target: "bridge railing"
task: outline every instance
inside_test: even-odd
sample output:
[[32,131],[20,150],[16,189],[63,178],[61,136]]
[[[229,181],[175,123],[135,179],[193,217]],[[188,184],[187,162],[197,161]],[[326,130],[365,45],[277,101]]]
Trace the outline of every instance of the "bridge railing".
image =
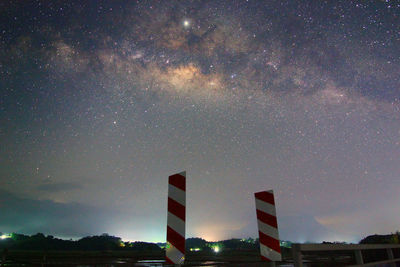
[[[400,262],[400,257],[395,258],[394,256],[393,249],[400,249],[400,244],[293,244],[292,246],[294,265],[296,267],[303,267],[303,252],[308,253],[314,253],[328,251],[334,252],[347,251],[353,251],[355,259],[356,265],[347,265],[352,267],[371,266],[375,266],[381,264],[389,264],[394,267],[396,266],[396,262]],[[386,250],[387,255],[387,259],[385,260],[364,263],[363,251],[367,250]]]

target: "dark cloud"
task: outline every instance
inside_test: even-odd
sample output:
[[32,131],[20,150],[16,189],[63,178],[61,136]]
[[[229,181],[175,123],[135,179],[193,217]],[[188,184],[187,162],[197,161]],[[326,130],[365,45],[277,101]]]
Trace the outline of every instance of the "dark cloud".
[[[280,232],[283,233],[280,237],[283,240],[298,240],[301,242],[321,242],[327,240],[333,240],[337,241],[348,238],[345,235],[341,236],[336,232],[324,226],[317,221],[312,214],[300,214],[296,215],[291,215],[283,216],[279,218],[280,228]],[[308,230],[312,228],[312,231]],[[353,241],[358,241],[356,240],[350,240]]]
[[39,191],[52,192],[56,193],[61,191],[65,191],[81,189],[83,188],[82,185],[74,183],[63,182],[61,183],[47,183],[37,186],[37,188]]
[[101,233],[106,232],[108,225],[112,223],[116,213],[109,210],[77,203],[57,203],[50,200],[39,200],[28,198],[20,197],[12,193],[0,189],[0,199],[2,211],[0,215],[0,228],[5,232],[13,232],[26,233],[30,234],[39,232],[61,236],[79,237],[95,233]]

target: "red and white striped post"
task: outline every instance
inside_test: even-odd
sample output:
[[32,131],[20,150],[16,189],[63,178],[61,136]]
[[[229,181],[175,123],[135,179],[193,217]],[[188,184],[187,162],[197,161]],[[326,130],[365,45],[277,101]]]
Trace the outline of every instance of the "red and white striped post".
[[168,195],[168,206],[167,229],[166,259],[167,264],[183,264],[185,259],[185,220],[186,190],[186,172],[183,172],[169,176]]
[[275,204],[273,190],[269,190],[255,193],[256,210],[257,216],[259,235],[260,248],[260,252],[262,260],[271,262],[280,261],[282,260],[281,253],[277,220]]

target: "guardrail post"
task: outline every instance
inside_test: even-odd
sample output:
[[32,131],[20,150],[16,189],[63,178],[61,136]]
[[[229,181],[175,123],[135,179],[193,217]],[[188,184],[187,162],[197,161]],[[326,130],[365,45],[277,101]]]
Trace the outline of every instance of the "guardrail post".
[[358,264],[364,264],[363,258],[362,256],[362,252],[360,249],[354,251],[355,253],[355,257],[357,265]]
[[169,176],[168,185],[168,200],[167,225],[167,231],[166,256],[166,262],[169,264],[175,264],[180,265],[184,264],[185,258],[185,232],[186,210],[186,171]]
[[293,244],[292,247],[293,259],[294,267],[303,267],[302,257],[300,244]]
[[[391,260],[395,259],[394,258],[394,256],[392,248],[387,248],[386,250],[388,255],[388,259]],[[392,267],[396,267],[396,263],[391,263],[390,266]]]
[[268,262],[282,261],[281,249],[280,247],[278,225],[276,214],[276,210],[273,190],[269,190],[255,193],[255,201],[257,220],[259,236],[260,252],[261,259]]

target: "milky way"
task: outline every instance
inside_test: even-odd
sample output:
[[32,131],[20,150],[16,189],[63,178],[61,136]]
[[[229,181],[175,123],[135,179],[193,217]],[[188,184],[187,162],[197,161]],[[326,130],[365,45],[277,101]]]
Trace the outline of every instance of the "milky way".
[[400,4],[395,1],[249,1],[65,1],[36,1],[28,4],[3,1],[0,5],[0,178],[0,231],[31,234],[38,232],[63,237],[78,237],[106,232],[130,240],[164,241],[166,228],[167,177],[176,172],[187,170],[187,234],[211,240],[257,235],[253,192],[275,189],[280,237],[294,241],[344,240],[356,241],[369,234],[399,231],[400,213],[398,199],[400,192]]

